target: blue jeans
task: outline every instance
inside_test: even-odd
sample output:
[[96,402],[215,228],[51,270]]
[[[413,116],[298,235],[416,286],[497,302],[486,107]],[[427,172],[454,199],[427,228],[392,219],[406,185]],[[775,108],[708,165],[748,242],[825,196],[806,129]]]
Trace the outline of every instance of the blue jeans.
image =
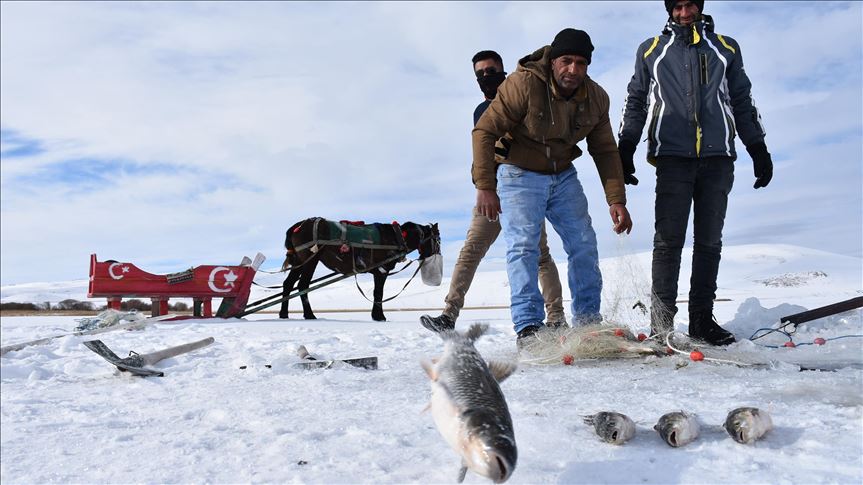
[[656,333],[673,329],[673,319],[678,310],[676,303],[681,256],[686,237],[690,208],[694,207],[693,226],[694,238],[689,298],[689,313],[712,312],[717,286],[717,279],[722,246],[722,235],[728,199],[734,180],[734,160],[727,157],[715,157],[700,159],[669,157],[661,157],[657,160],[656,171],[655,231],[652,267],[652,299],[651,326]]
[[596,236],[591,224],[586,198],[574,167],[554,176],[533,172],[508,164],[500,164],[497,173],[497,191],[502,207],[501,222],[507,246],[507,271],[511,295],[511,314],[516,333],[529,325],[542,325],[544,318],[544,302],[538,287],[539,240],[543,220],[547,218],[562,240],[568,263],[567,275],[572,301],[573,325],[600,321],[600,300],[602,281],[599,269]]

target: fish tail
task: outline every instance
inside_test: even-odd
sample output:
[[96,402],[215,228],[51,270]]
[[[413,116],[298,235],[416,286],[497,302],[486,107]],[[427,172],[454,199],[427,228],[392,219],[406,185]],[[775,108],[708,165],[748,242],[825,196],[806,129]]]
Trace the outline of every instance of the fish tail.
[[449,330],[445,330],[438,332],[439,336],[444,340],[458,340],[462,338],[472,343],[485,333],[490,326],[486,323],[478,323],[473,325],[463,334],[453,329]]
[[488,323],[477,323],[473,324],[465,334],[465,336],[468,340],[472,342],[476,340],[481,336],[486,333],[489,327]]

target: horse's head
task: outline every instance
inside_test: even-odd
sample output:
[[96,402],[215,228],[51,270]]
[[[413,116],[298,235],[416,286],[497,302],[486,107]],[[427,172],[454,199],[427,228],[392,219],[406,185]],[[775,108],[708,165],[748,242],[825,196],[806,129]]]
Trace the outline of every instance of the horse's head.
[[418,250],[419,254],[419,259],[424,259],[440,253],[440,247],[441,243],[439,229],[436,223],[429,225],[422,225],[411,222],[406,222],[401,226],[405,233],[405,241],[409,250]]

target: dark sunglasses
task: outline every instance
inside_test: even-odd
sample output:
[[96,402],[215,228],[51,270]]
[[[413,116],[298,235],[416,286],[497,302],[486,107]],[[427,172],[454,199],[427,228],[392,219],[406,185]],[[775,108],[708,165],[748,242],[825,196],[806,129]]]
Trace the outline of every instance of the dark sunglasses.
[[493,66],[483,69],[475,71],[475,73],[477,78],[481,78],[488,75],[492,75],[497,73],[499,72],[496,67]]

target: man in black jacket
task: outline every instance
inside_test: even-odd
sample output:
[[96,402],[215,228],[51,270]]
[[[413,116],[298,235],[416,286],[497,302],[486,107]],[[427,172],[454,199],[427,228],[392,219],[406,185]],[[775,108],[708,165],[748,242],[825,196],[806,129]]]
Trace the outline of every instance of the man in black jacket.
[[744,70],[740,47],[734,39],[714,33],[712,17],[702,14],[704,1],[664,0],[669,19],[661,35],[645,40],[637,50],[634,74],[628,86],[628,94],[619,132],[619,149],[627,184],[637,185],[633,156],[648,116],[648,161],[656,167],[655,231],[652,268],[652,291],[651,328],[655,335],[673,330],[681,255],[685,239],[690,206],[694,206],[694,244],[689,300],[689,335],[716,345],[726,345],[735,341],[734,336],[717,324],[712,314],[721,252],[721,239],[729,193],[733,185],[735,153],[734,138],[739,136],[753,160],[756,180],[754,188],[766,187],[772,178],[773,164],[764,141],[765,131],[751,95],[751,84]]

